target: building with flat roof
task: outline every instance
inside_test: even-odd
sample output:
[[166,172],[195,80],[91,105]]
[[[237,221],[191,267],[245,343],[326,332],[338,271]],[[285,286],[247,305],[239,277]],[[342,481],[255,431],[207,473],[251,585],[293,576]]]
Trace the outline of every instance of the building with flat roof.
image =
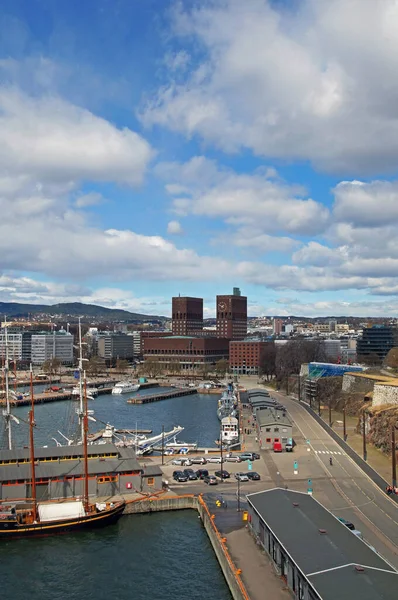
[[165,367],[177,362],[181,365],[181,370],[194,370],[202,368],[205,365],[212,366],[220,360],[227,360],[228,356],[229,344],[228,340],[208,337],[198,338],[191,336],[168,336],[160,338],[148,338],[144,339],[144,360],[156,360]]
[[183,297],[172,297],[172,331],[173,335],[194,335],[202,331],[203,327],[203,298]]
[[363,329],[362,336],[357,339],[357,355],[359,360],[363,357],[365,357],[375,353],[382,361],[388,353],[395,345],[395,339],[396,331],[392,328],[379,325],[375,325]]
[[216,323],[217,337],[222,338],[226,338],[230,340],[241,340],[245,338],[247,334],[247,297],[241,296],[239,288],[234,288],[234,293],[231,295],[217,295],[216,300],[216,313],[217,321]]
[[330,512],[309,494],[277,488],[247,495],[250,528],[263,549],[268,553],[277,571],[295,597],[301,600],[351,600],[356,597],[362,600],[392,600],[396,598],[398,586],[398,573],[385,560],[354,534]]
[[248,341],[231,341],[229,345],[229,359],[230,371],[234,374],[253,374],[257,375],[260,373],[267,345],[270,342],[254,341]]
[[59,331],[35,333],[31,335],[31,360],[34,365],[40,365],[49,360],[56,358],[63,364],[73,364],[73,335],[63,330],[59,330]]
[[102,335],[98,336],[98,356],[111,363],[118,359],[124,359],[131,360],[134,356],[134,338],[132,335],[120,333],[107,333]]

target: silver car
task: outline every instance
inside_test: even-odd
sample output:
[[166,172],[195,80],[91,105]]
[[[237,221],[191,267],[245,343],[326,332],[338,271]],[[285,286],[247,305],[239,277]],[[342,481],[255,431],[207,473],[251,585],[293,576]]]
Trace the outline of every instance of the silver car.
[[249,480],[248,476],[244,473],[243,472],[239,472],[235,474],[235,479],[241,482],[249,481]]

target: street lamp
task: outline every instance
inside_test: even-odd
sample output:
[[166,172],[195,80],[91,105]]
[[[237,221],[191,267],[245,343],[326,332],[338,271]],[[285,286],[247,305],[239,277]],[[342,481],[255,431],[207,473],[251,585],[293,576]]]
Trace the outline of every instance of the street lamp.
[[237,480],[238,485],[237,490],[237,512],[240,512],[240,479]]
[[367,461],[367,457],[366,440],[366,416],[365,411],[363,411],[362,420],[362,424],[363,444],[363,457],[364,461]]
[[397,474],[396,453],[396,438],[395,433],[396,425],[395,422],[392,426],[391,436],[391,440],[392,462],[392,485],[395,489],[397,486]]

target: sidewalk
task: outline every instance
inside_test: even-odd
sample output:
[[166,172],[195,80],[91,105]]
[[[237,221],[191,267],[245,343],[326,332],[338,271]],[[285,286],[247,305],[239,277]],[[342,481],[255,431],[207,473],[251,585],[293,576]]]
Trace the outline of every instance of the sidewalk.
[[251,600],[262,600],[265,598],[269,598],[273,600],[286,600],[292,597],[288,591],[283,580],[277,574],[265,552],[257,545],[247,529],[244,527],[226,534],[227,544],[234,563],[239,566],[242,572],[241,576],[249,596]]
[[[371,443],[366,443],[367,457],[367,463],[389,483],[391,480],[392,474],[391,457],[385,454]],[[363,440],[361,435],[356,432],[356,428],[358,421],[358,417],[346,417],[346,426],[347,438],[346,442],[359,456],[363,458]],[[342,413],[332,411],[332,429],[343,439],[343,424],[342,426],[343,417]],[[329,424],[328,410],[323,410],[321,417],[325,423]]]

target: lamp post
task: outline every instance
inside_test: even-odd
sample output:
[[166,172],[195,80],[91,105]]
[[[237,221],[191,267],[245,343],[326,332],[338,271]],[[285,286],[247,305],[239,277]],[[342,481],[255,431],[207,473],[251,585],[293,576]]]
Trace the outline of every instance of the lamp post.
[[343,438],[345,442],[347,440],[346,425],[346,402],[344,402],[343,411]]
[[391,436],[391,440],[392,462],[392,485],[395,489],[397,486],[397,474],[396,453],[396,438],[395,433],[396,425],[395,422],[392,426]]
[[162,465],[164,465],[164,425],[162,425]]
[[238,485],[237,490],[237,512],[240,512],[240,479],[237,480]]
[[363,457],[364,461],[367,461],[367,457],[366,440],[366,417],[365,412],[363,412],[362,420],[362,424],[363,444]]
[[223,481],[223,447],[222,430],[222,426],[221,424],[220,433],[220,448],[221,466],[221,484]]

